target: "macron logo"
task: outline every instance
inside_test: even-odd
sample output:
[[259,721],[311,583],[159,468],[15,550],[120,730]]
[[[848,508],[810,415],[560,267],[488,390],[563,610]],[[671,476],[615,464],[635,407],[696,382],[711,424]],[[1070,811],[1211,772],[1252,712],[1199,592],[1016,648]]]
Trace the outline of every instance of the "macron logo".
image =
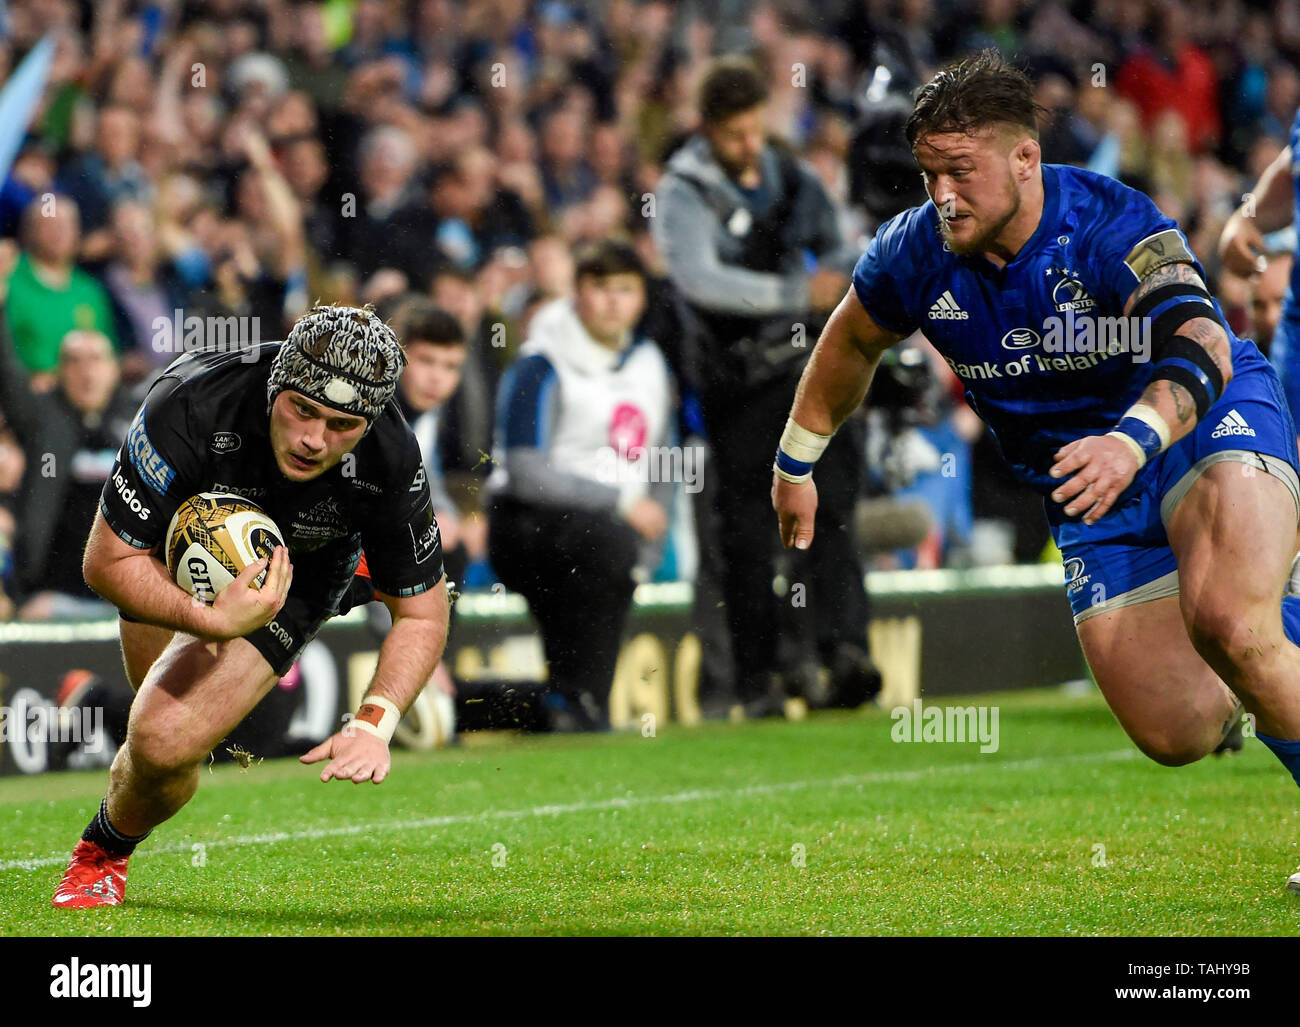
[[151,1002],[151,964],[81,964],[78,958],[72,957],[69,964],[55,964],[51,969],[50,995],[54,998],[96,998],[131,999],[134,1007],[148,1007]]
[[945,291],[930,307],[928,315],[930,319],[941,320],[965,320],[969,318],[969,314],[961,308],[952,295],[950,291]]
[[1216,439],[1228,436],[1256,436],[1256,430],[1251,428],[1240,414],[1234,408],[1223,418],[1212,433],[1211,438]]

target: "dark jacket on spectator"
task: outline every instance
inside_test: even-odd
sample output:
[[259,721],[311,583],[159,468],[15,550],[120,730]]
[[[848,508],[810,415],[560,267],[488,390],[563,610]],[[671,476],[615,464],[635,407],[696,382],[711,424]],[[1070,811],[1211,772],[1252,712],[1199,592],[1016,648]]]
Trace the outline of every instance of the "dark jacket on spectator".
[[332,256],[342,257],[355,265],[360,283],[381,268],[392,268],[405,273],[412,290],[422,292],[427,289],[438,266],[443,262],[435,241],[437,220],[433,212],[415,198],[397,205],[380,216],[369,211],[363,197],[357,195],[354,216],[339,218],[337,242],[340,251]]
[[[16,511],[15,582],[20,598],[42,589],[46,565],[72,479],[69,469],[84,433],[83,417],[58,389],[42,394],[33,393],[6,331],[0,330],[0,409],[22,445],[26,456],[26,468]],[[119,386],[100,420],[112,435],[124,439],[138,403],[129,389]]]

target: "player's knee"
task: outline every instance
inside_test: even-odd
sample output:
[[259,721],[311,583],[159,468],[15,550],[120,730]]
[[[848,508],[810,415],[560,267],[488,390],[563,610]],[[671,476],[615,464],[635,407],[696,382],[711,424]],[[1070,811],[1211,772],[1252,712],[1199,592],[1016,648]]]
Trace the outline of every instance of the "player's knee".
[[1187,737],[1168,732],[1160,732],[1141,738],[1135,738],[1136,743],[1144,755],[1162,766],[1175,767],[1187,765],[1200,759],[1210,751],[1204,739]]
[[1183,611],[1189,638],[1197,651],[1211,666],[1220,671],[1226,666],[1243,668],[1261,656],[1269,646],[1270,640],[1260,620],[1240,608],[1218,601],[1202,601]]
[[206,754],[182,732],[170,725],[133,721],[127,742],[132,769],[137,775],[150,778],[162,778],[185,772],[200,762]]

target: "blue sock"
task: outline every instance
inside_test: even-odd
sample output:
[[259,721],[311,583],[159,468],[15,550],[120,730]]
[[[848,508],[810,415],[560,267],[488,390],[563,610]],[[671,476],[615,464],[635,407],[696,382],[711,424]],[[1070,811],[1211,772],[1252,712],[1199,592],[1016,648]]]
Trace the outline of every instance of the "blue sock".
[[1288,639],[1300,647],[1300,596],[1286,595],[1282,601],[1282,616],[1284,631]]
[[1279,759],[1291,774],[1300,786],[1300,740],[1289,741],[1274,738],[1257,731],[1255,736],[1268,747]]
[[[1256,737],[1274,753],[1291,774],[1300,785],[1300,740],[1285,740],[1271,737],[1256,730]],[[1282,617],[1285,635],[1295,644],[1300,645],[1300,596],[1288,595],[1282,599]]]

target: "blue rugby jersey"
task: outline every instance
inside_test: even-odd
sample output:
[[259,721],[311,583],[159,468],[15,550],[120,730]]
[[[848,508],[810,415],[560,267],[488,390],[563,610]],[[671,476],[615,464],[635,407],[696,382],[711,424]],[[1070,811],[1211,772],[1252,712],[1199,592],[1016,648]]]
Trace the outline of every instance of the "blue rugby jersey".
[[[1110,431],[1147,385],[1152,374],[1151,341],[1122,320],[1123,306],[1151,264],[1181,250],[1204,278],[1182,232],[1146,196],[1110,178],[1069,166],[1043,165],[1044,207],[1038,228],[1009,264],[1000,270],[982,256],[960,257],[948,250],[940,233],[938,213],[932,201],[904,212],[882,226],[854,270],[853,286],[860,303],[881,326],[900,335],[922,330],[962,381],[968,402],[990,428],[1015,476],[1046,496],[1059,482],[1048,475],[1056,450],[1077,438]],[[1267,364],[1254,343],[1231,335],[1234,374]]]
[[[1283,303],[1280,321],[1272,340],[1269,358],[1280,377],[1293,418],[1300,418],[1300,254],[1292,265],[1289,284]],[[1291,126],[1289,141],[1292,156],[1291,173],[1294,199],[1293,226],[1300,230],[1300,176],[1296,173],[1300,165],[1300,110],[1298,110]]]

